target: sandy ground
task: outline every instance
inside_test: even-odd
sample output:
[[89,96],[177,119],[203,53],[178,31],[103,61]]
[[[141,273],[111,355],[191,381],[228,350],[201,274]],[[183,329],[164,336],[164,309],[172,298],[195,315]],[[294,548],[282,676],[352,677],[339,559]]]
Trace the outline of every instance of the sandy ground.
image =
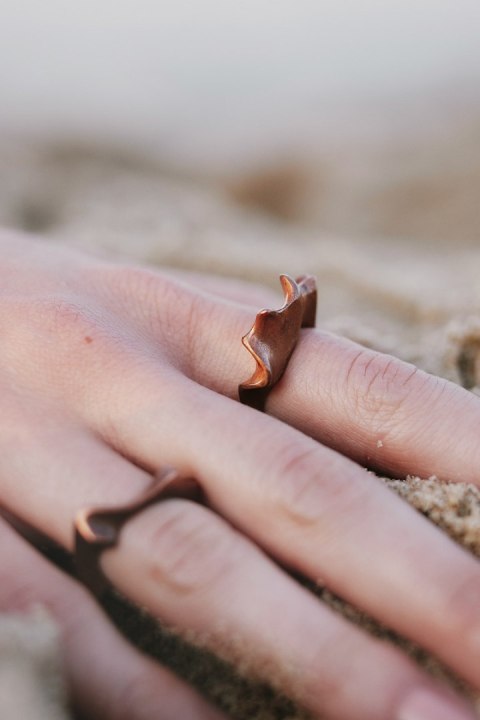
[[[254,280],[277,288],[279,272],[316,274],[319,282],[319,325],[374,348],[392,353],[480,394],[480,264],[479,227],[480,156],[474,127],[460,161],[456,146],[452,151],[441,142],[420,160],[413,146],[400,177],[392,175],[389,155],[370,154],[362,147],[355,156],[359,170],[356,181],[342,181],[342,160],[334,173],[317,174],[298,164],[271,167],[247,176],[201,183],[144,160],[70,145],[0,145],[0,223],[54,236],[57,241],[102,253],[124,255],[134,260]],[[109,609],[130,636],[167,661],[225,706],[238,720],[274,720],[300,717],[293,707],[266,688],[248,684],[200,651],[192,651],[172,642],[170,637],[142,629],[144,620],[113,596]],[[392,488],[474,554],[480,556],[480,492],[471,486],[413,478],[388,482]],[[45,667],[44,657],[53,658],[50,676],[56,676],[50,625],[46,622],[44,655],[33,652],[23,640],[7,643],[12,634],[10,618],[0,618],[0,650],[12,661],[0,663],[0,713],[4,720],[30,716],[16,707],[7,683],[13,668],[22,687],[50,687],[39,681],[36,667]],[[388,632],[320,588],[322,598],[377,635]],[[443,668],[422,651],[388,634],[389,640],[400,643],[433,672],[443,674]],[[35,624],[19,623],[18,639],[39,632]],[[56,702],[54,693],[45,689],[45,703]],[[37,719],[57,717],[48,709]],[[14,659],[34,656],[32,662]],[[327,211],[320,213],[320,198]]]

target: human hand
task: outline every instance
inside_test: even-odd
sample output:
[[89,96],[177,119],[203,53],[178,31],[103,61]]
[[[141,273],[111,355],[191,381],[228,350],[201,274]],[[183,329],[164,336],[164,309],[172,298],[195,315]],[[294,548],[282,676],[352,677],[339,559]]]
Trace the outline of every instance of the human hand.
[[119,546],[103,555],[102,566],[109,579],[127,596],[176,628],[202,635],[214,648],[285,688],[315,714],[333,718],[418,720],[454,718],[453,697],[427,677],[397,650],[371,638],[325,607],[281,569],[286,566],[322,583],[390,627],[427,648],[480,688],[480,576],[478,563],[349,458],[401,476],[407,472],[453,478],[460,467],[462,480],[478,481],[475,428],[480,418],[480,401],[463,390],[401,362],[320,331],[304,330],[283,378],[268,396],[266,415],[234,402],[238,384],[250,376],[252,360],[239,342],[258,310],[203,293],[164,274],[102,262],[7,234],[0,243],[2,357],[0,367],[2,398],[0,493],[3,504],[22,519],[71,550],[73,517],[83,506],[117,506],[134,498],[151,483],[151,475],[167,464],[197,478],[206,492],[209,508],[183,500],[170,500],[143,511],[124,526]]

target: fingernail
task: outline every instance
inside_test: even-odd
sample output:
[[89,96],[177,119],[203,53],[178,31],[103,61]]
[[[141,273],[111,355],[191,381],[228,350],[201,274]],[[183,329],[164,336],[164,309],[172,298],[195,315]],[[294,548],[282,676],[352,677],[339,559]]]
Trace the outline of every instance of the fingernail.
[[438,694],[426,689],[422,689],[414,692],[407,697],[396,716],[396,720],[477,720],[477,716],[462,701]]

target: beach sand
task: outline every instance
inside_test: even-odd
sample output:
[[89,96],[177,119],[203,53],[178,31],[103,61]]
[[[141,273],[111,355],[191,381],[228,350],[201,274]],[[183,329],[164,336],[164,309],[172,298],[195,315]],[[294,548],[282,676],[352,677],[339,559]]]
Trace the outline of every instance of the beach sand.
[[[313,209],[298,216],[296,207],[311,208],[316,185],[302,169],[279,168],[221,183],[218,179],[201,183],[143,159],[67,145],[40,146],[11,144],[0,147],[0,223],[36,232],[52,237],[58,242],[109,255],[121,255],[137,261],[251,280],[278,289],[279,272],[316,274],[319,286],[319,325],[381,351],[389,352],[480,394],[480,251],[475,244],[475,222],[478,205],[468,199],[479,195],[480,176],[461,175],[469,196],[456,191],[463,204],[457,214],[455,203],[445,204],[439,197],[436,213],[434,181],[428,195],[428,173],[422,173],[424,195],[414,193],[419,174],[412,174],[411,188],[405,178],[383,203],[372,190],[364,196],[361,208],[344,194],[345,217],[324,231]],[[291,704],[266,686],[252,684],[200,649],[190,649],[167,632],[152,629],[151,622],[113,595],[109,600],[109,610],[130,637],[150,652],[156,653],[241,720],[291,720],[302,717]],[[392,489],[471,552],[480,557],[480,491],[460,482],[445,484],[436,479],[385,480]],[[431,656],[389,632],[321,588],[313,588],[324,600],[370,631],[406,648],[423,666],[457,684]],[[4,681],[14,665],[1,661],[0,666],[0,713],[4,720],[29,716],[14,710]],[[44,662],[15,663],[19,686],[29,688]],[[9,619],[0,617],[0,647],[18,657],[18,643],[11,651],[5,640]],[[50,641],[50,626],[45,620],[46,656],[55,659],[56,652]],[[56,717],[50,709],[42,713],[38,704],[36,719]],[[26,618],[23,631],[34,634],[38,632]],[[355,234],[355,213],[361,219],[361,233]],[[36,654],[21,643],[25,656]],[[330,200],[341,207],[342,195]],[[57,677],[54,659],[49,675]],[[327,176],[322,181],[331,191],[332,185]],[[445,211],[443,226],[437,214]],[[377,163],[379,177],[383,166]]]

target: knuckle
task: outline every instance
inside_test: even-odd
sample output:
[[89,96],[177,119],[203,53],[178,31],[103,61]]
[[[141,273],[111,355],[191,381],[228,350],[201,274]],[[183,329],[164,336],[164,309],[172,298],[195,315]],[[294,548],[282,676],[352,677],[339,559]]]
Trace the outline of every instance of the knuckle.
[[274,502],[296,522],[302,524],[309,524],[317,519],[321,502],[318,469],[325,464],[320,462],[317,449],[311,446],[306,447],[301,443],[297,442],[285,446],[276,453],[275,470]]
[[97,286],[101,286],[108,300],[107,306],[114,309],[116,314],[122,313],[131,331],[133,318],[136,327],[142,327],[141,342],[147,341],[148,347],[155,357],[162,357],[183,374],[198,381],[206,356],[210,357],[211,333],[206,330],[215,322],[219,321],[219,301],[214,301],[207,295],[176,278],[147,268],[123,266],[109,266],[96,271],[101,274],[95,277]]
[[204,317],[204,303],[201,297],[194,298],[190,293],[186,293],[181,301],[183,304],[183,311],[179,328],[181,333],[184,352],[177,355],[177,365],[180,361],[182,372],[189,377],[193,378],[200,353],[202,333],[201,330]]
[[198,379],[198,370],[207,351],[211,336],[205,330],[212,321],[215,305],[208,300],[198,291],[194,291],[174,281],[170,281],[165,287],[164,292],[165,301],[162,307],[158,325],[165,347],[170,350],[170,359],[183,374],[193,379]]
[[411,364],[387,355],[366,349],[362,349],[353,356],[347,366],[345,385],[349,401],[353,403],[355,414],[372,425],[372,431],[388,431],[389,426],[400,417],[407,403],[422,393],[429,380],[429,376],[421,372],[418,368]]
[[198,362],[196,357],[202,354],[203,328],[210,318],[212,304],[198,291],[194,291],[176,279],[142,268],[120,268],[114,281],[115,286],[122,289],[123,296],[127,297],[131,306],[127,311],[136,313],[148,327],[152,336],[161,339],[160,344],[172,363],[185,374],[191,377]]
[[306,446],[298,442],[283,449],[277,456],[274,491],[274,502],[292,521],[303,526],[324,524],[324,519],[334,512],[337,519],[349,516],[353,505],[359,505],[366,492],[368,484],[353,480],[343,459],[331,452],[310,443]]
[[183,500],[169,500],[145,512],[147,524],[146,535],[147,560],[151,576],[162,584],[167,583],[177,592],[188,593],[196,593],[217,586],[226,579],[234,566],[239,544],[239,540],[235,532],[210,511],[191,502]]
[[303,443],[297,439],[285,444],[280,448],[276,450],[276,469],[279,474],[284,477],[295,478],[312,471],[312,468],[316,466],[319,460],[318,448],[312,443]]

